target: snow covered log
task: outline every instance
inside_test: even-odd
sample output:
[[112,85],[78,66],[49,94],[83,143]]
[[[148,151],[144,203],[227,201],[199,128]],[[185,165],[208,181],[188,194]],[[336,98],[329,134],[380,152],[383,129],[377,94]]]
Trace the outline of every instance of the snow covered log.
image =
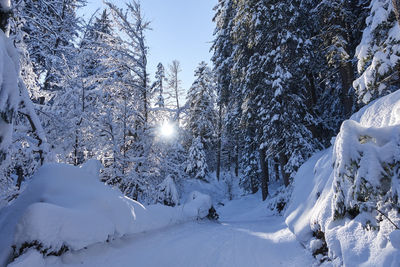
[[305,163],[299,170],[294,181],[294,189],[291,201],[285,215],[287,225],[300,241],[312,251],[316,257],[323,261],[333,261],[333,265],[358,266],[364,264],[370,266],[393,266],[400,261],[399,236],[397,228],[400,224],[399,207],[400,177],[400,90],[367,105],[348,120],[344,122],[338,135],[333,143],[333,147],[316,154]]
[[59,255],[69,250],[79,250],[96,243],[104,242],[127,235],[161,228],[170,225],[182,222],[206,217],[211,206],[211,200],[209,196],[197,193],[184,206],[171,207],[160,205],[153,205],[146,207],[139,203],[122,195],[119,191],[105,185],[99,181],[98,164],[95,160],[79,168],[64,164],[45,164],[36,174],[25,190],[15,202],[0,211],[0,261],[1,266],[15,258],[35,250],[44,255]]

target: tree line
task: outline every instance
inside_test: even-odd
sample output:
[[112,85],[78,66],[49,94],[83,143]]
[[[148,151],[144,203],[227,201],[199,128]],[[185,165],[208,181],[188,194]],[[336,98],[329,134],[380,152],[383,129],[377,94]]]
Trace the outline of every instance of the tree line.
[[[92,158],[100,159],[102,166],[101,181],[118,188],[128,196],[138,200],[162,201],[155,191],[163,184],[171,186],[171,181],[178,182],[191,177],[206,181],[212,173],[229,183],[232,176],[239,177],[241,186],[245,191],[253,193],[261,189],[264,200],[268,195],[268,184],[275,180],[287,187],[298,169],[315,151],[328,147],[343,121],[364,105],[383,95],[398,89],[399,77],[400,36],[398,4],[396,0],[293,0],[219,0],[214,10],[215,33],[211,49],[213,66],[201,62],[195,72],[195,80],[187,92],[185,104],[182,100],[183,91],[178,74],[182,71],[178,61],[173,61],[167,69],[160,63],[154,78],[150,77],[147,58],[149,49],[146,39],[149,24],[138,1],[130,1],[123,8],[106,2],[106,8],[85,21],[77,15],[77,10],[85,5],[84,0],[19,0],[9,9],[1,8],[0,26],[19,53],[17,91],[17,103],[0,105],[1,125],[13,125],[12,130],[0,131],[0,153],[1,191],[9,199],[15,195],[24,179],[31,176],[39,166],[46,162],[56,161],[79,165]],[[175,125],[177,133],[173,139],[162,138],[159,133],[159,126],[166,119]]]
[[337,133],[342,122],[364,105],[399,88],[399,44],[400,36],[398,20],[398,1],[384,0],[289,0],[285,1],[263,0],[219,0],[215,10],[215,40],[212,47],[217,84],[218,124],[218,154],[226,167],[242,171],[241,184],[248,192],[255,192],[261,187],[264,200],[268,194],[268,183],[273,179],[282,180],[287,187],[300,166],[316,151],[330,146],[332,137]]

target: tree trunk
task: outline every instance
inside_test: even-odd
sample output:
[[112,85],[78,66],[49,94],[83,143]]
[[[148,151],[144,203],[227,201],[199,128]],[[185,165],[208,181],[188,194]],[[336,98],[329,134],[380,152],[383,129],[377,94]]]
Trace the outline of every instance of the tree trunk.
[[308,78],[309,86],[308,90],[309,92],[309,101],[310,107],[313,107],[317,102],[316,88],[315,84],[315,80],[312,72],[307,71],[306,74],[307,80]]
[[17,177],[17,181],[16,185],[19,190],[20,188],[22,183],[25,179],[24,180],[24,175],[22,167],[18,165],[16,168],[16,172],[18,179]]
[[262,175],[261,180],[262,198],[263,202],[267,197],[268,195],[268,191],[269,173],[268,162],[266,159],[265,154],[265,150],[262,150],[258,153],[260,153],[260,159],[261,173]]
[[236,140],[235,153],[234,158],[235,156],[235,176],[238,177],[239,173],[239,137],[237,132],[236,134]]
[[352,65],[350,61],[346,61],[348,62],[344,62],[339,68],[339,71],[341,79],[342,84],[341,101],[344,108],[344,113],[346,118],[349,118],[351,114],[352,110],[352,106],[353,100],[351,95],[350,94],[350,90],[352,87],[352,83],[354,80],[354,76],[353,69]]
[[218,131],[217,156],[217,160],[216,173],[217,179],[219,182],[220,177],[221,161],[221,152],[222,146],[221,142],[222,134],[222,101],[220,101],[219,106]]
[[289,184],[289,174],[286,173],[285,169],[285,165],[286,165],[288,161],[287,156],[281,153],[279,156],[279,159],[281,167],[281,174],[283,178],[284,184],[287,187]]
[[147,72],[145,68],[144,71],[143,88],[144,107],[144,113],[145,123],[147,126],[148,118],[148,107],[147,84]]
[[280,177],[279,172],[279,163],[280,162],[276,161],[274,163],[275,177],[276,181],[279,181]]

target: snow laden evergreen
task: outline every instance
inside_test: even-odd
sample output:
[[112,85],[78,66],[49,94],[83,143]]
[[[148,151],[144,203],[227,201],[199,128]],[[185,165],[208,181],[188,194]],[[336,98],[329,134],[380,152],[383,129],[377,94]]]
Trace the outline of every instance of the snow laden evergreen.
[[389,0],[374,0],[370,2],[369,11],[369,15],[366,20],[366,27],[363,32],[362,39],[356,50],[356,56],[358,61],[357,68],[359,76],[354,82],[354,86],[356,89],[359,100],[364,103],[368,103],[378,97],[398,89],[398,74],[400,38],[400,29],[398,20],[396,20],[395,12],[393,6],[393,1]]
[[[309,85],[309,75],[303,70],[311,62],[312,54],[309,30],[297,27],[301,24],[307,25],[306,13],[301,1],[280,2],[252,1],[220,1],[217,7],[217,13],[214,19],[217,23],[216,38],[213,46],[214,54],[213,60],[215,64],[220,88],[219,100],[225,106],[226,126],[242,129],[235,136],[238,141],[235,145],[236,156],[240,155],[243,174],[241,185],[248,191],[254,192],[262,187],[264,199],[268,194],[269,175],[274,172],[277,177],[282,175],[285,185],[289,185],[289,178],[304,161],[320,146],[317,132],[310,126],[318,123],[314,112],[309,105],[312,90]],[[269,166],[277,162],[281,167],[270,171]],[[229,131],[223,134],[230,136]]]
[[196,79],[189,90],[187,96],[187,104],[188,106],[186,118],[186,128],[190,135],[190,145],[188,159],[188,165],[185,170],[196,178],[205,180],[208,169],[207,165],[212,164],[214,160],[213,147],[215,136],[216,123],[215,100],[215,86],[214,77],[212,74],[210,69],[205,62],[201,62],[195,72]]
[[189,149],[187,164],[185,171],[192,177],[197,179],[204,180],[206,181],[206,177],[208,173],[208,166],[206,160],[205,152],[204,150],[204,146],[201,140],[201,137],[197,137],[193,139]]
[[167,176],[164,180],[159,186],[158,184],[158,191],[157,202],[167,206],[171,206],[173,207],[179,204],[179,197],[174,180],[171,176]]
[[163,65],[161,64],[163,63],[159,63],[157,66],[157,71],[155,77],[156,81],[154,85],[153,84],[154,90],[153,88],[154,92],[153,93],[157,95],[157,100],[155,104],[157,106],[161,108],[165,107],[164,106],[164,99],[163,94],[164,88],[163,83],[166,79],[165,74],[165,70]]

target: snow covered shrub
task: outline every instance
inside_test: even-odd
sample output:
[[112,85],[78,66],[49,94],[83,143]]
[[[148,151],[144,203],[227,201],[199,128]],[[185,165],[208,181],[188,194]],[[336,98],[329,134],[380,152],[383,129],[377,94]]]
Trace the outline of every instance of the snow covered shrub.
[[184,206],[184,213],[190,217],[197,218],[204,218],[210,214],[210,210],[213,206],[212,205],[211,197],[209,195],[203,194],[197,191],[192,191],[189,195],[187,203]]
[[157,190],[158,192],[156,201],[167,206],[171,206],[173,207],[179,204],[179,197],[174,180],[173,180],[172,176],[168,175],[160,185],[159,184]]
[[[350,120],[344,122],[335,143],[334,150],[334,186],[335,190],[334,201],[334,218],[338,219],[343,217],[349,215],[353,218],[362,212],[375,213],[376,210],[387,212],[392,209],[399,209],[400,207],[398,200],[400,189],[399,185],[400,149],[400,125],[379,128],[371,127],[363,127],[357,121]],[[371,216],[371,221],[366,223],[376,225]]]
[[210,220],[217,220],[219,219],[219,215],[218,214],[213,206],[212,205],[210,209],[209,210],[209,214],[208,212],[207,218]]
[[268,208],[272,211],[274,211],[274,213],[281,214],[285,211],[287,207],[287,203],[289,202],[290,198],[293,188],[291,185],[287,187],[283,185],[282,185],[272,192],[268,199]]

